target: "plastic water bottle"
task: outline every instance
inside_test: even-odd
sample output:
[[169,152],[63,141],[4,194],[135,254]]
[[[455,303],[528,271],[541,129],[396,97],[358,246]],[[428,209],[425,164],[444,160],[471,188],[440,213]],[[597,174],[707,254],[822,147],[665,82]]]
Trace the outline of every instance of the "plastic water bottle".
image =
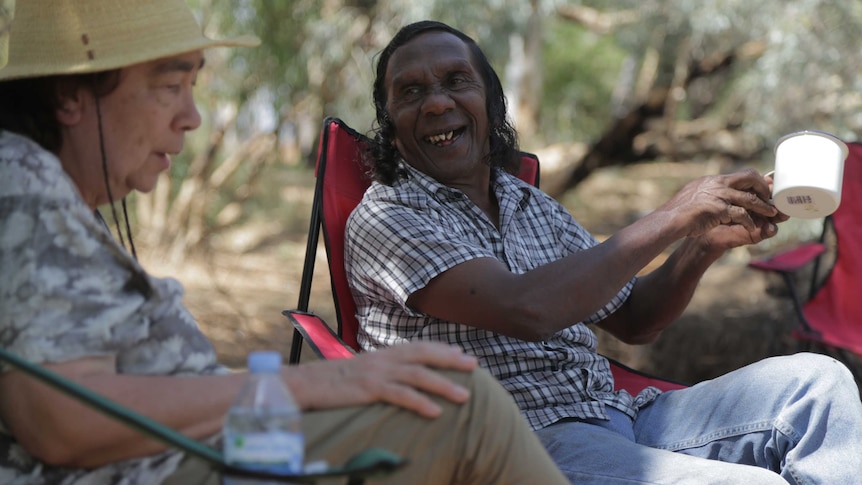
[[[249,377],[225,418],[223,433],[223,452],[227,462],[238,467],[276,473],[301,473],[304,461],[304,438],[302,432],[300,411],[279,373],[283,357],[276,351],[257,351],[249,354],[248,361]],[[225,478],[224,485],[260,485],[274,483],[252,479]]]

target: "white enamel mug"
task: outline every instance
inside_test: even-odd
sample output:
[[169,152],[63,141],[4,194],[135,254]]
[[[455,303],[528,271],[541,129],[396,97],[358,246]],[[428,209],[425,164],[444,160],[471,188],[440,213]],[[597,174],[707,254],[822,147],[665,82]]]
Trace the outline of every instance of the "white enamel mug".
[[775,163],[773,177],[773,202],[781,212],[792,217],[803,218],[821,218],[833,213],[840,205],[844,163],[848,153],[848,148],[844,142],[829,133],[814,131],[801,131],[785,135],[778,140],[775,147]]

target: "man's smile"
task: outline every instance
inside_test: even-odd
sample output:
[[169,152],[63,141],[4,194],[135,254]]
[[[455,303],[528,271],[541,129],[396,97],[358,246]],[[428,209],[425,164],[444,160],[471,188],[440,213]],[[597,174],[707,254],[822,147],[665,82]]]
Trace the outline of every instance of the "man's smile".
[[438,134],[429,136],[425,138],[425,141],[440,147],[445,146],[452,143],[456,139],[465,131],[465,128],[460,128],[448,131]]

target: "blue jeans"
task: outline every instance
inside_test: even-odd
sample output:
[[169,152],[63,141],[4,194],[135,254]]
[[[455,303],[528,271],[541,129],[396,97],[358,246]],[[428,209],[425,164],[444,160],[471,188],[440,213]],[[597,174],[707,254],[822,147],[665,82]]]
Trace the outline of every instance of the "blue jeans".
[[633,423],[624,413],[612,412],[610,420],[564,420],[536,432],[571,483],[608,485],[621,484],[818,484],[841,485],[859,484],[862,473],[862,404],[857,387],[848,369],[838,361],[822,355],[803,353],[797,355],[770,358],[686,389],[664,393],[640,411]]

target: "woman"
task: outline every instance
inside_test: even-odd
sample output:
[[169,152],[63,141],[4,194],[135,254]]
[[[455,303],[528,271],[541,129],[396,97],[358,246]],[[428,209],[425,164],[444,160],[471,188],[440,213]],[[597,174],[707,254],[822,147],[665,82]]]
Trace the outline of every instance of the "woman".
[[[0,345],[194,438],[217,441],[223,417],[245,378],[218,365],[212,347],[182,304],[182,289],[175,280],[149,277],[126,247],[134,248],[129,231],[117,243],[95,209],[103,204],[113,209],[132,191],[148,192],[182,147],[185,133],[201,124],[191,91],[204,61],[202,49],[217,46],[253,46],[257,39],[212,40],[204,37],[183,0],[123,2],[108,0],[30,0],[18,3],[9,38],[8,65],[0,71],[0,284]],[[409,458],[411,464],[388,479],[391,483],[565,483],[508,396],[486,373],[475,370],[476,360],[449,346],[425,344],[365,355],[349,361],[323,362],[283,370],[283,377],[303,410],[308,459],[339,463],[368,446],[381,446]],[[0,482],[86,484],[218,483],[219,478],[198,462],[149,439],[14,370],[3,368],[0,378]]]

